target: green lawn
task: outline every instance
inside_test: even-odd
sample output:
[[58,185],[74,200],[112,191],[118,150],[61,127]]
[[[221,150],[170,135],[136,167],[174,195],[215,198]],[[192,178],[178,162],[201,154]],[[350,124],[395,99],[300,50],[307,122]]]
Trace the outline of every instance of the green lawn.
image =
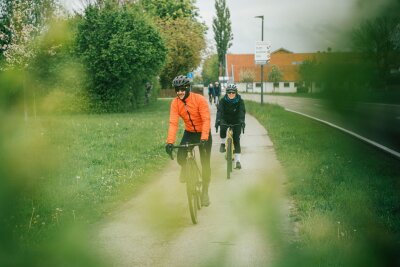
[[[85,229],[105,216],[119,204],[130,198],[157,173],[163,168],[169,159],[164,151],[170,100],[158,102],[137,112],[126,114],[39,116],[37,120],[31,118],[27,123],[18,118],[2,115],[0,162],[0,201],[3,226],[0,230],[0,241],[6,249],[0,261],[5,266],[58,266],[62,263],[71,266],[101,266],[86,254],[87,248],[82,230],[75,230],[75,225],[83,225]],[[282,259],[277,261],[277,266],[393,266],[399,250],[400,232],[400,168],[399,162],[384,153],[327,126],[285,111],[281,107],[246,102],[246,107],[268,130],[278,157],[288,176],[286,187],[295,205],[290,215],[299,234],[287,246],[280,249]]]
[[282,107],[271,105],[261,105],[254,102],[246,102],[247,111],[256,117],[267,130],[276,150],[277,156],[288,175],[287,190],[296,207],[290,212],[298,232],[298,236],[283,256],[279,266],[396,266],[400,265],[398,253],[400,249],[400,162],[388,155],[339,131],[314,121],[286,111]]
[[[47,261],[57,267],[63,261],[72,265],[75,259],[85,260],[84,249],[77,249],[86,239],[81,231],[75,232],[77,238],[68,243],[71,247],[54,251],[50,244],[55,241],[57,247],[64,243],[66,234],[71,239],[70,230],[78,226],[85,229],[105,216],[118,205],[133,197],[144,184],[164,167],[169,159],[165,153],[164,146],[167,134],[170,100],[161,100],[135,112],[124,114],[78,115],[39,116],[36,120],[31,117],[28,122],[24,122],[22,117],[4,116],[2,118],[0,156],[3,160],[0,165],[0,173],[3,178],[0,182],[1,220],[5,225],[0,231],[0,241],[10,247],[13,241],[17,241],[6,257],[0,260],[0,265],[7,262],[11,266],[28,266],[41,265],[42,257],[55,256]],[[74,257],[72,252],[77,250],[84,255]]]

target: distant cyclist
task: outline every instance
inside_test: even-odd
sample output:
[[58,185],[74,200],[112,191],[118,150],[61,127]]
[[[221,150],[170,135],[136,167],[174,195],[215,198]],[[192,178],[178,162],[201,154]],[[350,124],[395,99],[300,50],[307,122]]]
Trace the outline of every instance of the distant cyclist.
[[210,104],[211,104],[213,100],[215,104],[215,92],[214,87],[212,83],[210,83],[208,87],[208,92],[209,100]]
[[240,136],[242,128],[244,129],[245,125],[245,113],[246,113],[244,101],[241,98],[237,91],[237,86],[234,84],[229,84],[226,89],[226,94],[220,101],[217,112],[217,116],[215,126],[217,129],[220,125],[220,136],[221,140],[220,151],[222,153],[226,152],[225,143],[227,131],[227,127],[226,124],[238,124],[232,128],[233,130],[234,155],[235,165],[235,169],[241,169],[241,153]]
[[219,102],[219,101],[221,94],[221,87],[219,83],[217,82],[215,82],[214,89],[215,98],[214,103],[218,104]]
[[[177,97],[172,100],[170,108],[170,114],[168,135],[166,149],[167,154],[171,154],[173,149],[173,145],[175,141],[178,128],[179,117],[183,119],[185,129],[180,144],[191,143],[201,143],[200,152],[200,156],[202,167],[202,195],[201,200],[202,206],[208,206],[210,203],[208,192],[211,174],[210,161],[212,142],[210,127],[210,112],[208,104],[205,98],[201,95],[190,92],[190,79],[185,76],[181,75],[174,78],[172,83],[176,93]],[[178,164],[182,166],[180,177],[180,181],[184,182],[183,174],[185,173],[183,169],[185,163],[186,153],[184,149],[178,149],[177,158]]]
[[150,94],[152,87],[151,83],[149,82],[147,82],[145,86],[145,104],[149,104],[149,100]]

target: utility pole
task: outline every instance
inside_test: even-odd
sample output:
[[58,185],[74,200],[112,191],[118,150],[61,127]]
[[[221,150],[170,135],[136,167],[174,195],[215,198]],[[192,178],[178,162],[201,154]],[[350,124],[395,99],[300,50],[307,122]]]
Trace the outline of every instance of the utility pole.
[[[265,64],[261,64],[261,104],[263,104],[263,65]],[[263,31],[264,23],[264,17],[263,15],[261,16],[255,16],[255,18],[260,18],[262,19],[261,36],[261,41],[263,41],[263,35],[264,29]]]

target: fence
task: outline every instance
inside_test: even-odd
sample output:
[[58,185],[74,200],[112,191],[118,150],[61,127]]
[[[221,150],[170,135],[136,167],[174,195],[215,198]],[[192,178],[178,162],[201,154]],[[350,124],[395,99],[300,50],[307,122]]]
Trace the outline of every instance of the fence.
[[[160,98],[171,97],[175,97],[176,95],[174,89],[161,89],[159,95]],[[204,95],[203,94],[203,87],[199,86],[193,86],[192,88],[192,92],[200,94]]]

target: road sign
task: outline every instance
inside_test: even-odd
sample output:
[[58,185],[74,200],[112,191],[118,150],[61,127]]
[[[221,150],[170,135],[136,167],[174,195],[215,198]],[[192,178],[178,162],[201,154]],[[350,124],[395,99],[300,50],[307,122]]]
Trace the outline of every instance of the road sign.
[[255,64],[257,64],[262,65],[267,63],[270,59],[270,51],[271,45],[269,42],[265,41],[256,41],[255,48]]
[[189,79],[193,79],[193,72],[189,72],[188,74],[187,72],[187,76]]

